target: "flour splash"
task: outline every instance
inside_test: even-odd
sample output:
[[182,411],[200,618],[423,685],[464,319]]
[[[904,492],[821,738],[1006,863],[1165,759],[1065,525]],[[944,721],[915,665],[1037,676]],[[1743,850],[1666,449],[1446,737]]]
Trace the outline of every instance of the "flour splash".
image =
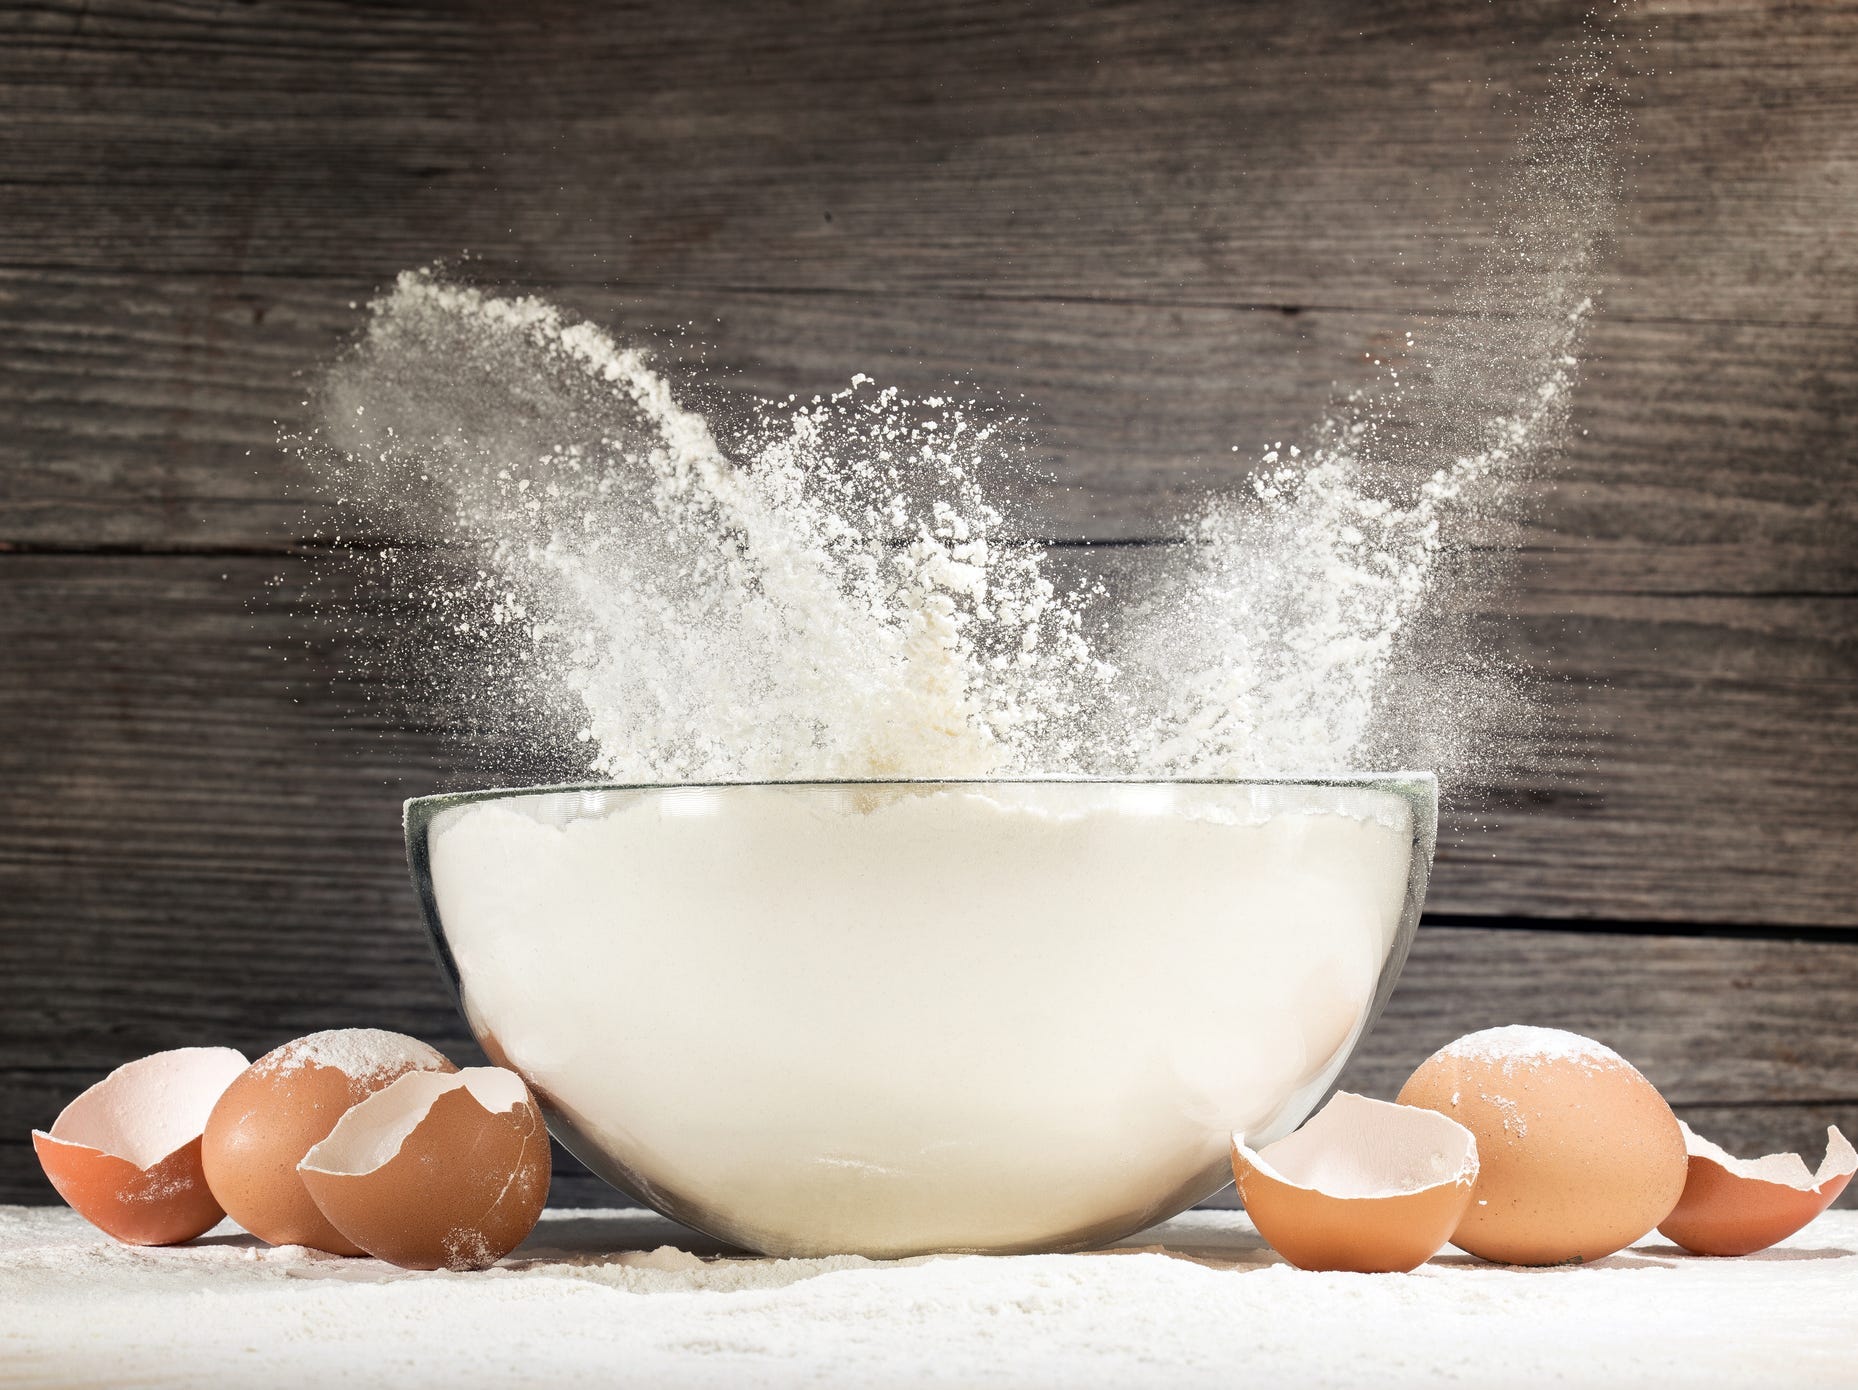
[[417,656],[414,683],[444,688],[461,707],[496,710],[511,739],[551,768],[631,781],[1031,775],[1246,776],[1476,763],[1463,715],[1495,672],[1482,654],[1427,642],[1451,627],[1446,565],[1517,482],[1556,453],[1565,434],[1595,248],[1612,215],[1617,104],[1595,73],[1569,72],[1517,161],[1486,256],[1450,316],[1300,442],[1272,448],[1240,493],[1209,497],[1175,544],[1137,557],[1110,582],[1057,563],[1010,513],[1028,450],[1018,421],[953,397],[908,398],[861,375],[830,397],[762,404],[723,432],[685,403],[645,351],[534,297],[500,297],[426,271],[407,272],[372,306],[368,333],[329,373],[318,396],[322,425],[308,452],[375,531],[404,539],[372,572],[404,607],[436,619],[446,642]]
[[454,637],[487,658],[488,685],[523,686],[521,705],[586,746],[588,771],[627,780],[983,775],[1077,762],[1074,728],[1093,687],[1113,676],[1082,639],[1079,608],[1054,590],[1037,547],[997,539],[1003,517],[974,477],[983,455],[1008,446],[997,424],[945,399],[911,400],[861,379],[829,399],[761,417],[752,459],[728,458],[702,417],[683,407],[643,354],[535,299],[498,299],[423,273],[407,273],[375,308],[367,340],[327,381],[325,437],[363,466],[350,473],[369,512],[473,563],[461,579],[422,578],[422,597],[448,615]]

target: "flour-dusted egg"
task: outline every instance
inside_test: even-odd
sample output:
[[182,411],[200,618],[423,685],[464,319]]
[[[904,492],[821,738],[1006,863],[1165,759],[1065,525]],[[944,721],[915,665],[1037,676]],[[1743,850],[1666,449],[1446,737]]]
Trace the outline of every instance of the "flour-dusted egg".
[[247,1065],[247,1058],[233,1049],[196,1047],[160,1052],[123,1065],[69,1103],[47,1131],[33,1131],[34,1149],[49,1180],[63,1199],[88,1220],[118,1240],[137,1245],[165,1245],[193,1239],[215,1226],[225,1214],[208,1186],[202,1163],[202,1132],[216,1101]]
[[1421,1065],[1398,1095],[1399,1103],[1430,1108],[1465,1125],[1476,1137],[1481,1168],[1472,1201],[1452,1243],[1473,1254],[1497,1262],[1532,1265],[1590,1261],[1615,1252],[1646,1235],[1672,1211],[1684,1187],[1687,1160],[1682,1129],[1670,1108],[1648,1080],[1610,1048],[1573,1033],[1546,1028],[1506,1027],[1470,1034],[1446,1046]]
[[549,1140],[540,1110],[520,1077],[499,1067],[480,1067],[449,1074],[409,1073],[354,1106],[297,1167],[318,1208],[343,1235],[369,1254],[406,1268],[468,1270],[489,1267],[517,1246],[535,1226],[546,1200],[549,1184]]
[[1254,1152],[1235,1134],[1232,1153],[1235,1178],[1247,1212],[1262,1236],[1289,1262],[1303,1269],[1370,1273],[1405,1272],[1422,1264],[1449,1241],[1471,1200],[1479,1167],[1475,1138],[1465,1127],[1430,1110],[1391,1104],[1341,1091],[1297,1132]]
[[433,1048],[408,1036],[375,1029],[338,1029],[308,1035],[264,1055],[226,1088],[207,1121],[202,1146],[205,1174],[212,1191],[229,1215],[248,1231],[273,1244],[298,1244],[349,1256],[362,1251],[341,1235],[316,1208],[295,1167],[354,1104],[410,1071],[454,1072],[457,1068]]
[[1723,1256],[1749,1254],[1767,1247],[1805,1227],[1836,1199],[1858,1171],[1858,1152],[1835,1126],[1828,1129],[1826,1153],[1816,1173],[1795,1153],[1777,1153],[1751,1160],[1739,1159],[1684,1127],[1689,1156],[1686,1184],[1677,1207],[1658,1225],[1661,1233],[1692,1253]]

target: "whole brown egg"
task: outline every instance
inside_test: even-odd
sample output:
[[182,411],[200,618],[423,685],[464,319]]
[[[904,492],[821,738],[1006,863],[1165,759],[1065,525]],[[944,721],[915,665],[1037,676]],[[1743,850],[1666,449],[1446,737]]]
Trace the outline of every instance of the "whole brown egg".
[[1441,1049],[1418,1068],[1399,1094],[1399,1103],[1436,1110],[1474,1132],[1481,1167],[1470,1204],[1452,1242],[1473,1255],[1504,1264],[1543,1265],[1591,1261],[1612,1253],[1647,1235],[1671,1212],[1684,1189],[1688,1161],[1682,1128],[1668,1105],[1646,1078],[1610,1048],[1578,1035],[1554,1029],[1510,1027],[1470,1034]]

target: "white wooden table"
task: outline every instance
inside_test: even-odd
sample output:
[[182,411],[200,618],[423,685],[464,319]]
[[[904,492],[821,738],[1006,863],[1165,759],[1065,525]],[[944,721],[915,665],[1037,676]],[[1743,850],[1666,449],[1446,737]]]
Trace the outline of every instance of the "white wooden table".
[[1104,1255],[788,1261],[730,1258],[691,1233],[641,1212],[551,1212],[529,1244],[488,1274],[408,1274],[373,1262],[267,1248],[228,1227],[188,1248],[144,1251],[116,1245],[61,1208],[0,1207],[0,1385],[225,1386],[589,1385],[742,1386],[1433,1384],[1504,1385],[1858,1385],[1858,1212],[1832,1212],[1783,1246],[1739,1261],[1689,1258],[1657,1237],[1590,1267],[1512,1271],[1448,1253],[1413,1276],[1310,1275],[1287,1267],[1262,1245],[1241,1213],[1195,1211]]

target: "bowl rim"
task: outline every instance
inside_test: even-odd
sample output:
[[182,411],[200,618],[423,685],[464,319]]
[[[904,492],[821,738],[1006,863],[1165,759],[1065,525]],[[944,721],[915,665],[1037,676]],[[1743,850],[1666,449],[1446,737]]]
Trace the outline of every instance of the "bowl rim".
[[963,787],[1064,785],[1123,786],[1295,786],[1387,789],[1437,797],[1438,777],[1432,771],[1388,770],[1230,777],[1180,777],[1042,773],[985,777],[813,777],[641,782],[609,781],[570,782],[438,792],[403,800],[403,821],[410,832],[415,818],[426,822],[441,809],[478,802],[539,795],[628,791],[721,790],[739,788],[933,786]]

